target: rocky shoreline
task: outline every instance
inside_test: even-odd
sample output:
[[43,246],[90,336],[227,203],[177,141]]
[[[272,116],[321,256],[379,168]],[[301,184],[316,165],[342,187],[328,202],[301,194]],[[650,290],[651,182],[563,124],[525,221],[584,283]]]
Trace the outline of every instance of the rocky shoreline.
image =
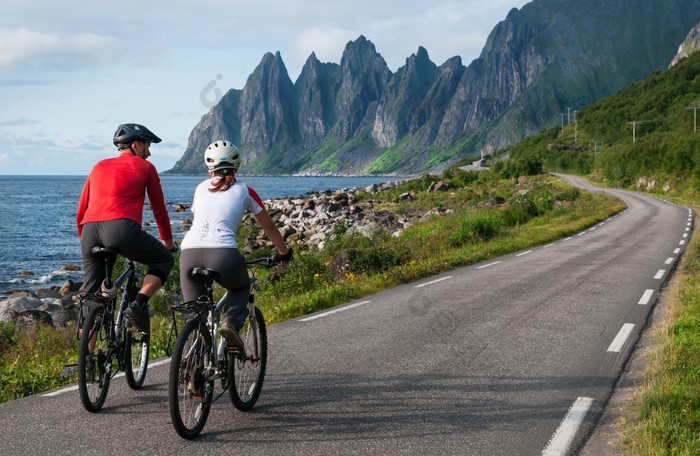
[[[393,189],[405,181],[400,180],[374,184],[367,187],[335,192],[327,191],[319,193],[314,192],[301,196],[265,200],[265,206],[287,242],[293,245],[301,243],[321,248],[337,223],[344,223],[348,232],[369,236],[380,227],[396,236],[417,221],[434,215],[452,211],[438,208],[425,213],[405,213],[399,214],[379,208],[378,201],[369,197],[359,201],[357,195],[363,192],[371,195]],[[0,322],[14,321],[18,326],[30,326],[37,322],[62,327],[75,321],[78,315],[77,294],[81,283],[67,280],[62,287],[41,288],[36,290],[16,290],[0,300]],[[254,227],[251,234],[240,248],[245,253],[267,246],[268,242],[251,215],[247,213],[241,225]],[[412,201],[414,197],[411,193],[404,193],[398,198],[403,201]],[[428,191],[446,191],[447,187],[437,183]],[[177,205],[172,209],[177,212],[187,211],[190,205]],[[192,220],[184,220],[179,230],[188,231]]]

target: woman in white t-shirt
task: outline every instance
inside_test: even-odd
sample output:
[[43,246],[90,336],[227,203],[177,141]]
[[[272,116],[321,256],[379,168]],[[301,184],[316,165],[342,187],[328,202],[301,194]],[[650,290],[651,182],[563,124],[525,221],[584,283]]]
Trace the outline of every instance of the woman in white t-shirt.
[[274,256],[275,262],[287,262],[292,260],[292,250],[285,243],[278,229],[270,217],[256,192],[234,177],[240,163],[239,151],[230,141],[216,141],[206,149],[204,157],[205,165],[212,177],[199,184],[195,191],[191,209],[194,214],[192,227],[182,240],[180,260],[180,277],[184,301],[192,301],[207,293],[204,286],[189,275],[193,268],[209,268],[218,272],[218,283],[228,290],[220,331],[230,346],[243,347],[238,332],[244,320],[249,293],[249,281],[245,260],[238,248],[235,236],[246,209],[252,212],[268,237],[280,252]]

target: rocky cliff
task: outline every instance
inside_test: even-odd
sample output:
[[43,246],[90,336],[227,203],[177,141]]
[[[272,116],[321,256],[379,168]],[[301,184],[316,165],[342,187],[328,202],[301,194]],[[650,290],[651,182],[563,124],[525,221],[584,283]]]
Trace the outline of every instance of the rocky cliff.
[[696,52],[700,50],[700,23],[698,23],[689,33],[684,41],[679,47],[676,55],[669,66],[669,68],[674,66],[676,64],[683,58],[685,58]]
[[243,148],[242,172],[268,174],[312,174],[417,173],[439,169],[461,159],[493,151],[561,121],[561,114],[576,110],[666,67],[690,29],[700,21],[700,0],[649,0],[641,3],[633,0],[535,0],[519,10],[514,9],[493,29],[479,58],[465,67],[457,56],[438,66],[430,60],[427,50],[421,47],[393,74],[373,44],[363,36],[346,45],[340,64],[320,62],[312,53],[295,83],[290,80],[280,54],[267,53],[241,90],[230,90],[193,130],[186,151],[170,173],[203,173],[201,156],[208,143],[226,137]]

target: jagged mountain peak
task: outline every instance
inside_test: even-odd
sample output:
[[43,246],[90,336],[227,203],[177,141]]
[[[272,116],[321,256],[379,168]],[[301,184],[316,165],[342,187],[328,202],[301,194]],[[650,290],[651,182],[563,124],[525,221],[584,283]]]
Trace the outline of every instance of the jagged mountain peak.
[[241,170],[250,173],[417,173],[440,169],[458,160],[494,150],[559,122],[559,113],[568,106],[578,109],[647,76],[652,71],[665,68],[689,30],[700,21],[700,0],[588,0],[537,0],[510,11],[505,19],[495,26],[478,58],[465,67],[458,55],[437,66],[429,59],[428,50],[421,46],[406,59],[406,63],[393,74],[373,43],[363,35],[345,45],[340,63],[323,63],[311,52],[296,82],[292,84],[279,52],[265,54],[241,91],[234,91],[207,114],[193,131],[185,154],[172,171],[177,172],[200,172],[202,148],[214,140],[213,135],[225,132],[243,148],[245,160]]

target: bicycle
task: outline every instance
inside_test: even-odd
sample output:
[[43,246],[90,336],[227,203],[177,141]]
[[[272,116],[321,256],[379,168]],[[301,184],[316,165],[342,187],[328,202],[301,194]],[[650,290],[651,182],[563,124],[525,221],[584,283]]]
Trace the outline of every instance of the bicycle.
[[[172,423],[178,434],[185,439],[193,439],[200,434],[207,420],[211,405],[228,390],[230,399],[235,407],[242,411],[249,411],[258,399],[263,385],[267,358],[267,335],[265,322],[261,311],[255,306],[252,286],[256,279],[254,267],[249,269],[251,290],[249,298],[247,315],[239,334],[244,343],[244,348],[228,347],[222,335],[217,338],[220,317],[224,307],[225,295],[214,306],[213,299],[213,286],[218,274],[211,269],[195,268],[191,271],[192,277],[204,284],[207,290],[207,295],[186,303],[171,306],[173,313],[173,328],[176,324],[175,312],[180,312],[189,318],[178,335],[173,349],[169,382],[169,404]],[[246,261],[247,265],[275,266],[271,256]],[[222,391],[218,396],[213,397],[216,379],[220,379]]]
[[[111,379],[120,371],[124,371],[127,383],[131,389],[138,390],[143,386],[147,370],[150,347],[149,339],[150,325],[149,320],[149,331],[143,333],[127,325],[124,319],[123,312],[136,296],[137,292],[136,284],[139,278],[134,261],[127,260],[125,271],[112,282],[113,265],[117,255],[116,248],[96,246],[92,248],[92,253],[103,258],[106,276],[98,293],[83,293],[80,297],[79,333],[78,380],[80,399],[85,409],[91,412],[98,412],[105,402]],[[119,306],[115,309],[117,294],[121,291]],[[83,321],[83,308],[90,309]]]

